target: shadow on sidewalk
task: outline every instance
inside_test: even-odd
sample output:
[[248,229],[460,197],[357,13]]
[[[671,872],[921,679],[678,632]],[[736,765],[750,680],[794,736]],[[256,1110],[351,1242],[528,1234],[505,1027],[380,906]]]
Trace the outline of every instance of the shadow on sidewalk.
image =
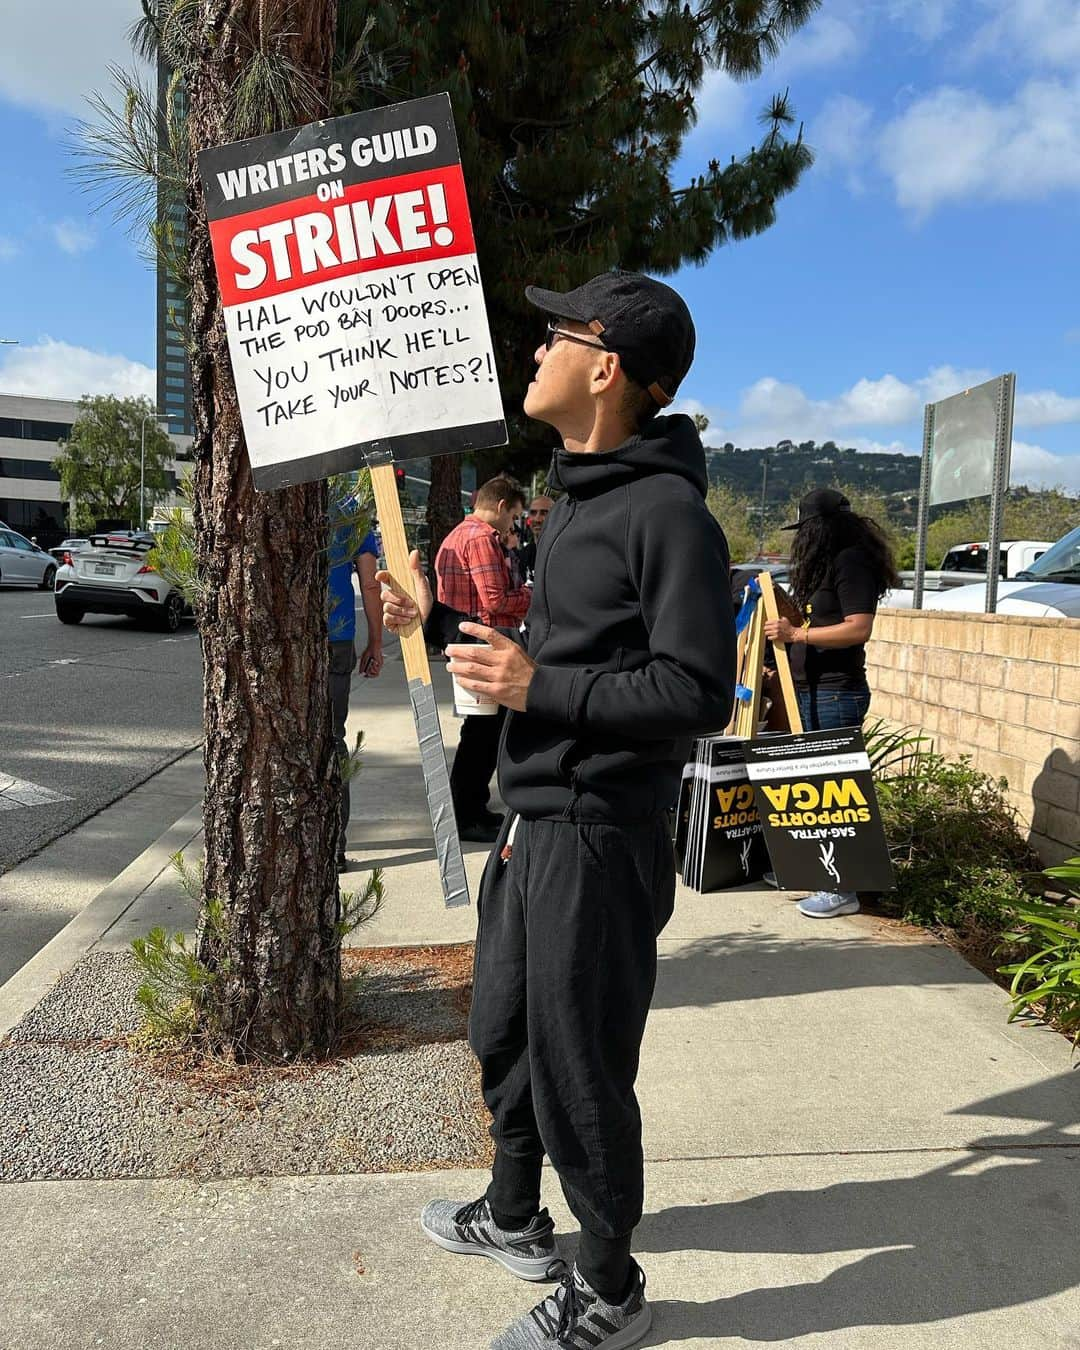
[[[988,1137],[972,1141],[970,1150],[916,1177],[845,1181],[818,1189],[781,1190],[727,1203],[676,1207],[644,1217],[634,1239],[640,1254],[683,1251],[808,1255],[859,1252],[858,1258],[816,1281],[783,1282],[783,1261],[777,1261],[780,1283],[703,1303],[658,1301],[656,1345],[720,1335],[779,1343],[815,1333],[872,1325],[917,1326],[1035,1301],[1080,1286],[1080,1249],[1075,1240],[1074,1200],[1080,1172],[1080,1138],[1063,1133],[1078,1118],[1080,1074],[1062,1074],[1039,1085],[965,1107],[958,1114],[998,1115],[1049,1121],[1049,1127],[1027,1135]],[[1047,1343],[1040,1334],[1056,1323],[1052,1314],[1032,1323],[1030,1344]]]
[[706,1007],[725,1002],[738,1002],[856,988],[906,986],[953,988],[959,983],[983,984],[986,977],[958,960],[946,947],[931,943],[889,944],[876,939],[851,938],[825,942],[813,937],[802,941],[770,932],[736,932],[696,940],[660,956],[653,1010],[683,1007]]

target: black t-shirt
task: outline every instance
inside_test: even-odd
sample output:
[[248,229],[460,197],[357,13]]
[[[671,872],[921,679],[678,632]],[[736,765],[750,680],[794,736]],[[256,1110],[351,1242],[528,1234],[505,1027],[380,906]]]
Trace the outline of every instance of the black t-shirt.
[[[810,629],[838,625],[850,614],[876,613],[878,598],[878,580],[870,559],[863,550],[854,546],[843,549],[834,560],[821,587],[815,592],[806,608]],[[789,644],[789,656],[793,679],[802,688],[814,686],[836,689],[858,689],[865,685],[865,648],[863,644],[842,648],[823,648],[814,646],[812,642]]]

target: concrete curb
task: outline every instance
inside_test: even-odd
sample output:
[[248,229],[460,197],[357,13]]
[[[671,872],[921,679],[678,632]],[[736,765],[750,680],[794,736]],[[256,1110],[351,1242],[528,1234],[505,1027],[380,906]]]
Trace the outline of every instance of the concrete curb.
[[0,1038],[6,1035],[44,996],[59,978],[74,966],[139,899],[168,866],[171,855],[187,847],[202,830],[202,804],[200,800],[125,868],[77,915],[0,988]]

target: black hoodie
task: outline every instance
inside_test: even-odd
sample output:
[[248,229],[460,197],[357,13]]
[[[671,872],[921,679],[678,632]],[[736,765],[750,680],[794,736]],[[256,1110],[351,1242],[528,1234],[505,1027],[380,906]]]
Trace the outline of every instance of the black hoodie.
[[[566,491],[550,513],[539,543],[533,599],[528,618],[528,653],[538,665],[529,688],[526,712],[508,715],[499,757],[498,785],[506,805],[528,819],[560,818],[633,824],[675,805],[682,770],[694,736],[723,729],[730,716],[734,695],[735,643],[727,545],[722,530],[705,506],[707,475],[701,440],[690,417],[678,415],[653,419],[645,430],[611,452],[587,455],[556,451],[549,485]],[[445,611],[429,627],[445,642],[454,639]]]

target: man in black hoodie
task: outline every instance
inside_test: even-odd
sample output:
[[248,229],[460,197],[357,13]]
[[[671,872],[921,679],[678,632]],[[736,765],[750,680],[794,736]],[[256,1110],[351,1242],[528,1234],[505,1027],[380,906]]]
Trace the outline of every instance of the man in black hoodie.
[[[656,939],[673,911],[675,883],[669,816],[693,736],[725,727],[733,704],[735,647],[727,542],[705,505],[706,467],[698,432],[687,416],[655,416],[671,400],[693,357],[694,329],[688,309],[674,290],[648,277],[614,271],[565,294],[529,287],[528,299],[551,318],[523,410],[557,429],[562,438],[548,483],[566,493],[554,506],[540,540],[527,644],[432,602],[413,555],[414,574],[428,638],[446,647],[456,679],[509,708],[499,756],[499,787],[509,811],[481,884],[469,1043],[479,1059],[496,1148],[491,1185],[478,1201],[432,1201],[420,1219],[427,1235],[449,1251],[490,1256],[524,1279],[544,1280],[561,1269],[549,1214],[540,1208],[541,1163],[547,1153],[582,1230],[577,1264],[554,1292],[493,1342],[493,1350],[528,1350],[545,1346],[626,1347],[645,1336],[651,1321],[642,1272],[629,1253],[644,1201],[641,1119],[634,1091],[640,1046],[656,975]],[[416,605],[399,595],[385,595],[386,626],[398,629],[416,617]]]

